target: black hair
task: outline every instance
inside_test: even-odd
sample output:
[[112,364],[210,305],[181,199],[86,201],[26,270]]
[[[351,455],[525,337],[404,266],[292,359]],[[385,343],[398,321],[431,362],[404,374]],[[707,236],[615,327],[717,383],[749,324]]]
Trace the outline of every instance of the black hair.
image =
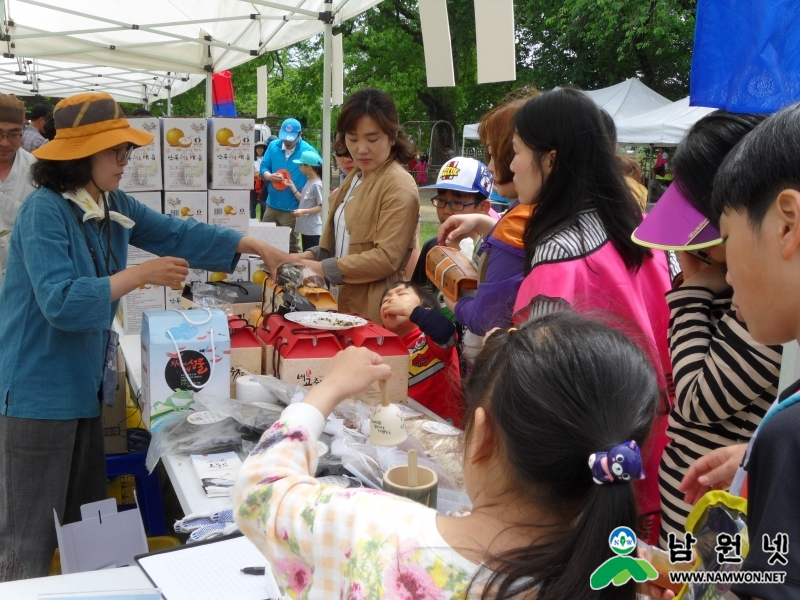
[[605,127],[607,137],[611,147],[612,153],[616,154],[617,150],[617,132],[615,123],[612,116],[604,109],[600,107],[600,113],[604,127]]
[[33,107],[30,112],[29,116],[29,120],[33,121],[38,119],[42,117],[50,117],[53,113],[53,109],[45,104],[40,104]]
[[440,309],[439,303],[433,293],[427,288],[411,281],[394,281],[387,286],[381,297],[381,304],[389,292],[395,288],[402,287],[413,290],[420,299],[420,306],[424,308],[439,311]]
[[66,192],[74,192],[83,187],[92,179],[92,167],[91,156],[79,159],[62,161],[41,159],[36,161],[31,168],[31,180],[34,186],[42,188],[48,188],[59,194]]
[[51,115],[44,123],[43,131],[43,135],[48,141],[54,139],[56,134],[56,130],[54,117]]
[[317,175],[318,177],[322,177],[323,171],[322,165],[306,165],[312,168]]
[[800,165],[797,160],[800,155],[800,102],[785,108],[769,117],[744,138],[728,155],[721,166],[714,181],[711,206],[712,213],[718,217],[725,210],[745,211],[752,227],[756,228],[760,226],[767,212],[779,193],[785,189],[800,190]]
[[[487,447],[476,449],[480,456],[497,455],[507,465],[508,487],[519,494],[521,501],[555,512],[556,522],[551,526],[520,523],[519,527],[542,534],[534,544],[483,559],[491,573],[480,598],[504,600],[535,589],[537,600],[587,599],[600,600],[635,600],[636,583],[594,591],[589,587],[591,573],[613,555],[607,539],[618,525],[637,530],[637,508],[634,489],[629,483],[595,484],[588,463],[589,455],[634,439],[641,449],[652,426],[660,393],[655,373],[646,355],[622,333],[579,314],[563,311],[532,320],[516,330],[499,331],[489,336],[464,387],[467,437],[472,430],[476,408],[486,410],[488,433]],[[482,575],[477,573],[471,585]]]
[[711,199],[714,178],[724,159],[737,143],[765,119],[767,115],[743,114],[734,114],[720,110],[707,114],[693,125],[678,146],[672,161],[676,184],[689,203],[717,226],[720,214],[713,214],[711,207]]
[[143,107],[138,107],[132,111],[131,116],[134,117],[151,117],[152,115],[150,111]]
[[[609,141],[609,135],[599,109],[590,98],[578,90],[563,88],[548,92],[527,101],[514,116],[513,125],[519,138],[532,150],[538,162],[550,151],[556,151],[553,167],[538,193],[536,217],[528,220],[524,235],[526,259],[526,273],[530,272],[532,260],[537,246],[549,236],[574,224],[581,210],[596,209],[610,240],[629,269],[640,267],[645,257],[651,255],[650,251],[634,243],[630,236],[642,220],[641,210],[625,182]],[[541,168],[537,163],[530,168]]]

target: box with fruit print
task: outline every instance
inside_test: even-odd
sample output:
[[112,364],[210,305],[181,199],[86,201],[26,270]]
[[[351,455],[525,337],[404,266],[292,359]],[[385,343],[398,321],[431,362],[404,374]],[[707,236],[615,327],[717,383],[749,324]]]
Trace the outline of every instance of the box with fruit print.
[[163,210],[165,214],[184,219],[193,218],[199,222],[208,223],[207,212],[207,192],[165,192],[164,197]]
[[234,229],[244,235],[248,235],[249,225],[249,212],[250,190],[213,190],[208,192],[208,224],[220,225]]
[[205,119],[173,118],[163,118],[161,124],[162,138],[164,191],[189,191],[194,190],[203,191],[207,190],[207,123]]
[[160,191],[163,185],[161,164],[162,164],[161,140],[158,118],[129,118],[130,126],[154,135],[153,141],[146,146],[136,148],[131,155],[125,168],[119,188],[127,193],[138,191]]
[[144,314],[141,337],[142,369],[142,396],[140,400],[141,413],[145,424],[151,431],[157,430],[167,417],[177,412],[189,411],[194,404],[193,392],[225,398],[229,396],[230,360],[230,341],[226,316],[220,309],[202,310],[148,312]]
[[[158,192],[136,192],[129,195],[152,210],[162,213],[162,194],[159,190]],[[137,265],[152,259],[157,258],[157,256],[144,250],[138,248],[129,244],[127,263],[129,265]]]
[[141,329],[142,316],[145,311],[164,310],[165,306],[165,294],[164,287],[145,284],[123,296],[120,300],[117,311],[117,317],[125,335],[140,333]]
[[210,189],[252,189],[254,185],[253,167],[254,153],[254,119],[245,119],[216,118],[208,120],[208,141],[210,172],[211,177],[210,184]]
[[240,258],[233,272],[234,273],[212,272],[208,272],[208,281],[213,283],[218,281],[235,282],[250,281],[250,273],[249,275],[250,262],[249,257]]

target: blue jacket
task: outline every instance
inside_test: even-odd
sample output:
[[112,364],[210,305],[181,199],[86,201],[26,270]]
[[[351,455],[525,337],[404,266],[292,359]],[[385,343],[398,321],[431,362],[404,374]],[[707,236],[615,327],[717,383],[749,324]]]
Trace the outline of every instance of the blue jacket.
[[[305,140],[300,139],[288,159],[283,148],[283,140],[277,139],[270,143],[262,159],[259,172],[262,177],[265,172],[274,173],[281,169],[286,169],[290,174],[293,182],[298,190],[302,190],[308,179],[300,171],[300,165],[294,162],[305,150],[318,151]],[[272,182],[268,182],[268,188],[267,205],[275,209],[285,211],[292,211],[298,208],[299,203],[290,189],[276,190]]]
[[[49,189],[39,189],[30,195],[19,211],[12,235],[5,281],[0,293],[0,413],[12,417],[62,420],[97,417],[100,413],[98,394],[102,380],[103,362],[108,334],[118,303],[110,298],[110,284],[103,257],[108,254],[105,232],[106,223],[90,220],[80,226],[71,202]],[[128,230],[113,221],[111,225],[111,246],[119,264],[111,258],[110,269],[120,271],[126,267],[128,243],[158,255],[186,258],[195,267],[208,270],[232,272],[239,258],[236,249],[242,236],[233,230],[163,215],[148,208],[123,192],[117,190],[109,195],[109,208],[129,217],[136,223]],[[87,246],[88,240],[98,260],[95,264]]]

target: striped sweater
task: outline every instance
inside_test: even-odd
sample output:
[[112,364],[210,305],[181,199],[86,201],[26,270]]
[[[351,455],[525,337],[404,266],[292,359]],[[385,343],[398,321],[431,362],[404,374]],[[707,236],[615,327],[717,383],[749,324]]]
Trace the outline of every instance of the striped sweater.
[[678,489],[681,479],[693,462],[718,448],[748,441],[775,398],[780,370],[782,346],[764,346],[753,340],[744,323],[738,320],[731,308],[732,290],[715,296],[710,290],[698,287],[683,287],[666,294],[670,309],[669,342],[675,388],[675,403],[669,417],[667,435],[670,439],[663,456],[659,476],[662,499],[662,546],[669,532],[682,533],[685,520],[691,507],[683,502],[683,494]]

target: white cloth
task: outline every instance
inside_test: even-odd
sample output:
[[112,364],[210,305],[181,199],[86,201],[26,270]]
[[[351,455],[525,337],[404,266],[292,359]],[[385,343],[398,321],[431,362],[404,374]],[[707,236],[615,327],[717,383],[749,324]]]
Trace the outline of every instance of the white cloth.
[[30,181],[30,168],[36,161],[32,154],[20,148],[17,152],[11,169],[4,182],[0,182],[0,287],[2,286],[8,255],[8,250],[10,246],[11,232],[19,210],[24,200],[36,189]]
[[336,210],[334,216],[334,223],[335,243],[334,254],[335,258],[341,258],[347,256],[349,252],[350,235],[345,220],[345,208],[348,202],[350,201],[355,190],[361,184],[361,176],[357,175],[353,180],[343,202]]
[[[103,210],[84,188],[81,188],[74,193],[70,192],[61,193],[63,197],[70,200],[80,207],[84,212],[83,222],[85,222],[90,219],[94,219],[103,220],[105,216]],[[115,221],[127,229],[131,229],[136,223],[129,218],[115,211],[109,210],[109,216],[110,220]]]

